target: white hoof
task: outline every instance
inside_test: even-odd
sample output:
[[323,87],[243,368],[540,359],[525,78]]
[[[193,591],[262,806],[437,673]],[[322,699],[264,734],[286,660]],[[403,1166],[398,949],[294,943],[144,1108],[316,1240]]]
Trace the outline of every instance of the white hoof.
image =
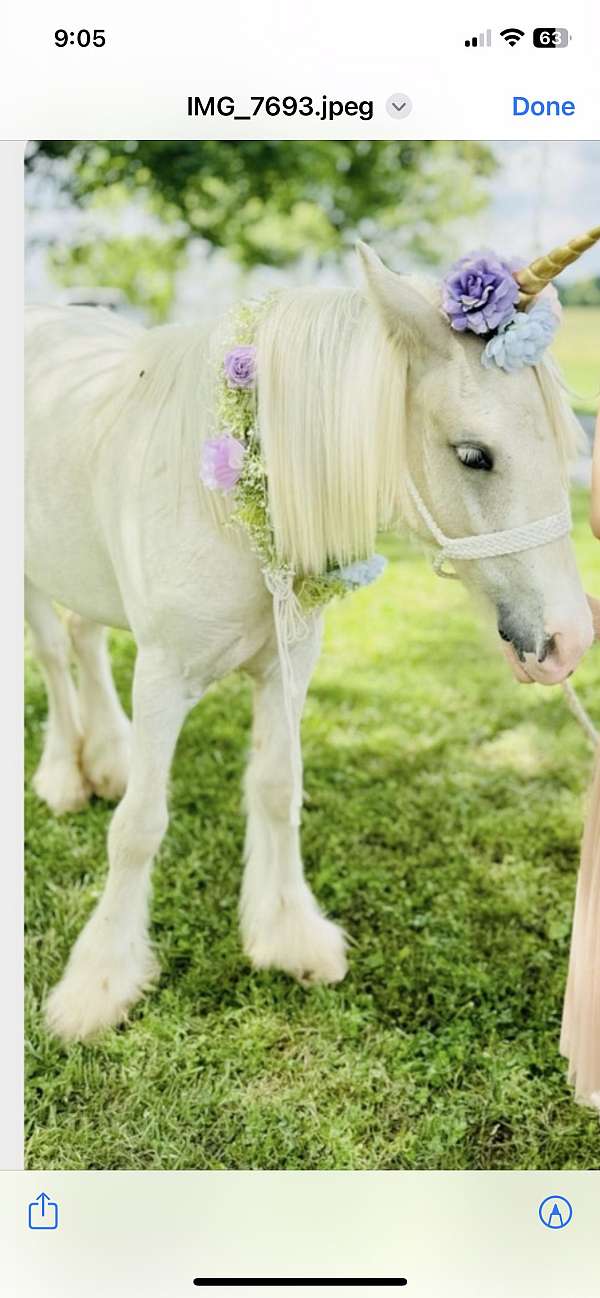
[[110,801],[119,801],[124,794],[128,783],[130,760],[130,725],[117,733],[100,738],[90,737],[84,739],[81,760],[85,774],[94,792],[97,796]]
[[125,1019],[130,1008],[155,981],[159,972],[159,966],[149,943],[141,940],[128,949],[110,950],[110,944],[98,945],[98,937],[85,929],[74,948],[62,979],[49,995],[46,1004],[46,1022],[51,1032],[66,1042],[86,1040],[105,1029],[115,1026]]
[[342,980],[347,972],[346,939],[344,932],[321,914],[311,894],[307,897],[296,900],[281,898],[267,917],[264,912],[252,922],[245,907],[242,913],[242,929],[245,951],[256,969],[275,968],[288,973],[304,984],[321,983],[336,983]]
[[48,760],[43,760],[33,778],[33,786],[38,797],[46,803],[52,811],[59,815],[80,810],[87,804],[90,794],[90,785],[73,757]]

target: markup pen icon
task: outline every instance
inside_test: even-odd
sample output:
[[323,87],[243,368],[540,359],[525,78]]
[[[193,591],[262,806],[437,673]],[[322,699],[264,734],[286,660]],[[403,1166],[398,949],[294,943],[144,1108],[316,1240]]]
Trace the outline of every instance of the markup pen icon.
[[58,1205],[43,1191],[33,1202],[28,1205],[28,1225],[31,1230],[56,1230],[58,1226]]
[[571,1220],[573,1215],[572,1206],[568,1200],[562,1196],[549,1196],[539,1205],[538,1214],[543,1225],[550,1229],[559,1230],[567,1226]]

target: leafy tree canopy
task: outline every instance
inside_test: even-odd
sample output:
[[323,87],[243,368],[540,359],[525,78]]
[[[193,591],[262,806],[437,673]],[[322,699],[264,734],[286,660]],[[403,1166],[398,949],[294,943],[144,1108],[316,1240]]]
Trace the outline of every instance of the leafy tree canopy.
[[[488,146],[473,142],[395,141],[176,141],[127,141],[91,142],[47,141],[31,146],[26,164],[32,173],[51,175],[75,204],[90,208],[136,201],[161,224],[161,239],[148,238],[144,252],[148,258],[153,244],[160,274],[169,275],[182,260],[189,240],[202,237],[216,248],[222,248],[246,270],[258,265],[285,266],[309,250],[320,257],[338,258],[359,235],[374,240],[390,235],[422,260],[435,261],[444,250],[440,230],[448,223],[477,211],[486,200],[485,178],[495,170],[494,156]],[[77,273],[100,274],[101,251],[94,240],[93,246],[80,248]],[[116,265],[125,241],[118,239],[103,271],[105,283],[115,283]],[[52,254],[64,281],[68,270],[65,250]],[[119,283],[131,296],[125,272]],[[153,304],[158,315],[166,298],[160,289],[161,306]]]

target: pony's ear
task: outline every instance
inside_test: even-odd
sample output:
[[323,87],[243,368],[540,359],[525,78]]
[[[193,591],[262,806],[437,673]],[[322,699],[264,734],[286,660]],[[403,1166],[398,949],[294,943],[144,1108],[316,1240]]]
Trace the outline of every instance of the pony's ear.
[[412,349],[435,351],[449,357],[451,350],[451,328],[444,320],[441,312],[409,285],[405,277],[388,270],[377,255],[362,241],[357,242],[357,251],[365,280],[368,294],[390,336],[399,339]]

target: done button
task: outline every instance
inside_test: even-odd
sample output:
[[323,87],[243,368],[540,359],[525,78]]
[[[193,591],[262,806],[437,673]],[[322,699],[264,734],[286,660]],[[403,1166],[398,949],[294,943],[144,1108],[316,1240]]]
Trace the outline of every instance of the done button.
[[525,96],[513,96],[513,116],[522,116],[530,114],[534,116],[547,116],[551,117],[572,116],[575,112],[575,102],[571,100],[560,101],[556,100],[531,100]]

